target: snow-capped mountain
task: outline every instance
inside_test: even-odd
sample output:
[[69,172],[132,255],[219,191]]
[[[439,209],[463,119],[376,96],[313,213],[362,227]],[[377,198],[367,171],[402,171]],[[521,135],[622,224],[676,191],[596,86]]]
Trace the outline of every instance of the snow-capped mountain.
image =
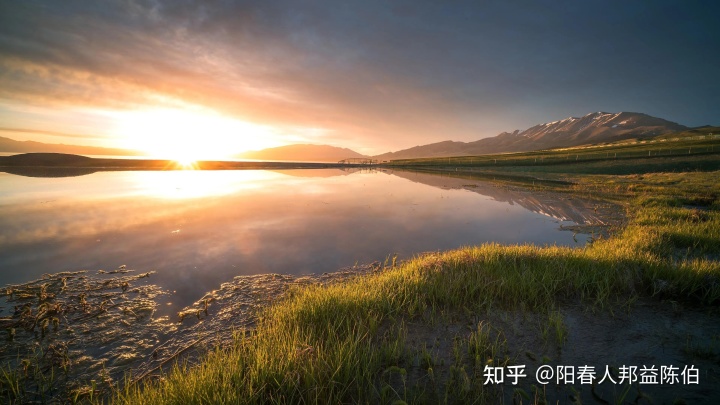
[[494,153],[517,152],[608,142],[632,138],[644,138],[662,134],[686,130],[685,126],[641,113],[625,112],[616,113],[596,112],[580,117],[570,117],[562,120],[536,125],[524,131],[505,132],[496,136],[472,142],[463,142],[445,141],[380,155],[376,157],[383,160],[409,158],[475,155]]

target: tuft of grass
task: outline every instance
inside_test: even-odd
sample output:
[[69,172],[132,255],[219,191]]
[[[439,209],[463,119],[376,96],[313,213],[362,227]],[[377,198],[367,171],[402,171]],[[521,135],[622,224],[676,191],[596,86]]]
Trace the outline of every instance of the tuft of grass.
[[568,329],[563,320],[562,314],[558,311],[551,311],[547,317],[547,321],[541,327],[541,335],[546,342],[552,337],[557,344],[558,344],[561,348],[567,338],[568,333]]
[[509,360],[505,352],[507,351],[507,341],[502,335],[500,331],[492,331],[490,325],[484,322],[479,322],[476,330],[470,334],[467,345],[469,358],[474,360],[474,367],[478,375],[482,375],[482,371],[485,365],[492,365],[495,367],[504,366],[509,364]]

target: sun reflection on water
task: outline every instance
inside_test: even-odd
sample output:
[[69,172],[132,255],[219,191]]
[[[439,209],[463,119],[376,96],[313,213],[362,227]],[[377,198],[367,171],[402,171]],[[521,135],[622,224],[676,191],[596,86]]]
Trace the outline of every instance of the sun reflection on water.
[[156,171],[132,172],[132,180],[134,184],[134,191],[138,194],[150,197],[156,197],[172,199],[187,199],[227,195],[243,190],[260,189],[267,187],[269,181],[282,177],[282,175],[273,172],[256,170],[210,172],[199,170]]

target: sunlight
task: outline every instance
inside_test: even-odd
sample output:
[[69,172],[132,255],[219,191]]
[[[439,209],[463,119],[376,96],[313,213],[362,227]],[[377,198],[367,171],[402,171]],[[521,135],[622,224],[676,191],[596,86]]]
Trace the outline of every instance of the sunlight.
[[186,156],[178,155],[178,157],[174,158],[175,162],[176,162],[185,170],[195,170],[197,165],[197,160],[200,160],[194,158],[190,156]]
[[121,138],[126,147],[143,151],[155,158],[175,160],[184,166],[190,167],[195,161],[232,159],[237,153],[280,145],[277,134],[273,128],[249,123],[225,116],[208,109],[194,108],[186,110],[174,109],[158,109],[139,111],[118,112],[113,114],[116,122],[115,135]]
[[160,171],[134,172],[130,173],[134,184],[132,189],[141,195],[171,199],[187,199],[226,195],[235,193],[242,190],[246,190],[266,188],[273,179],[284,177],[275,172],[253,170],[231,171],[186,171]]

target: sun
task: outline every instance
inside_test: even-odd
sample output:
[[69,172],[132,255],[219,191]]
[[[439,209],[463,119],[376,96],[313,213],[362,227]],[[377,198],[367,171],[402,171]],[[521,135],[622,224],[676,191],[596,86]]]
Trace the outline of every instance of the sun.
[[183,157],[180,155],[176,155],[178,156],[172,159],[173,160],[179,164],[182,168],[186,169],[190,169],[194,168],[196,164],[199,159],[196,159],[192,157]]
[[234,155],[244,151],[268,147],[277,145],[277,135],[272,128],[242,121],[207,110],[189,109],[150,109],[150,110],[123,112],[116,120],[118,127],[115,131],[129,148],[143,151],[153,158],[174,160],[184,166],[190,167],[196,162],[202,160],[217,160],[232,159]]

